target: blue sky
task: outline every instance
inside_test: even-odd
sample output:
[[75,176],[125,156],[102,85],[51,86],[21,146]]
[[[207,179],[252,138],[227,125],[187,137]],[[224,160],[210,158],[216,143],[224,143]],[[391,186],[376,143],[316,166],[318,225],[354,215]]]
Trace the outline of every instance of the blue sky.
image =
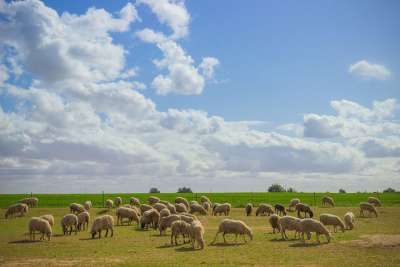
[[[382,186],[399,185],[400,155],[399,119],[400,25],[398,1],[290,1],[259,1],[243,2],[219,1],[79,1],[72,3],[64,1],[28,1],[21,4],[0,2],[0,15],[4,20],[0,33],[1,49],[0,102],[5,127],[0,135],[0,148],[5,154],[0,159],[0,177],[16,177],[11,181],[2,180],[4,191],[18,191],[17,186],[22,181],[47,181],[52,176],[77,180],[88,187],[97,180],[117,175],[116,181],[140,184],[137,190],[146,191],[148,186],[157,186],[169,191],[182,184],[208,191],[206,180],[213,180],[217,190],[254,190],[272,182],[292,184],[302,189],[308,189],[316,178],[322,183],[315,190],[335,190],[343,183],[353,190],[365,183],[365,190]],[[73,159],[80,150],[87,151],[80,166]],[[111,157],[121,158],[120,172],[108,166],[115,161]],[[238,186],[224,187],[226,179],[236,180]],[[105,133],[90,141],[90,133]],[[98,173],[88,171],[88,166],[97,166]],[[27,10],[30,14],[22,20],[17,18]],[[330,186],[324,182],[336,178],[336,184]],[[133,68],[137,74],[128,77],[127,72]],[[125,191],[116,183],[112,190]],[[373,179],[376,175],[384,177],[379,183]],[[155,166],[159,169],[159,173],[148,172]],[[287,161],[287,168],[277,160]],[[332,161],[332,165],[322,163],[323,160]],[[16,142],[11,136],[21,136]],[[80,188],[68,187],[69,192]],[[306,162],[298,162],[304,155]],[[162,187],[166,179],[170,185]],[[249,179],[254,183],[245,187]],[[21,124],[30,125],[27,130]]]

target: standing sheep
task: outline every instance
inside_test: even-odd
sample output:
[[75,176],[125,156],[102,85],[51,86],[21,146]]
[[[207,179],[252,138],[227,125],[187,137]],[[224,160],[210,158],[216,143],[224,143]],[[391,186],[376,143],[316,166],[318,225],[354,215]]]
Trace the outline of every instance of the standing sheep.
[[364,211],[368,211],[369,215],[372,213],[375,214],[375,217],[378,217],[377,211],[375,207],[371,204],[367,202],[361,202],[359,206],[360,206],[360,216],[364,217]]
[[288,207],[288,211],[292,211],[292,207],[293,209],[299,202],[300,204],[300,199],[296,198],[292,199],[289,203]]
[[108,215],[104,215],[94,219],[90,232],[92,237],[93,240],[98,232],[99,238],[100,240],[101,236],[101,232],[102,230],[106,230],[105,238],[106,237],[107,237],[109,229],[111,232],[111,237],[113,237],[113,228],[114,220],[112,216]]
[[206,196],[205,197],[204,195],[200,197],[200,201],[201,203],[205,203],[206,202],[211,203],[210,199]]
[[204,249],[205,244],[204,235],[204,228],[200,221],[193,221],[190,225],[190,236],[192,244],[192,248],[195,249],[195,245],[196,241],[197,243],[200,248],[200,249]]
[[140,219],[140,224],[142,229],[147,228],[148,228],[148,225],[152,225],[154,229],[157,229],[159,220],[160,220],[160,215],[158,211],[154,209],[152,209],[143,213],[143,215]]
[[250,216],[252,212],[253,208],[253,204],[251,203],[247,203],[245,207],[245,210],[246,216]]
[[111,199],[107,199],[105,203],[105,207],[110,210],[111,209],[113,208],[114,204],[112,200]]
[[334,232],[337,232],[337,228],[338,226],[340,227],[342,232],[344,232],[345,226],[343,221],[337,216],[332,214],[327,214],[325,213],[320,215],[320,222],[326,226],[328,225],[332,225],[334,228]]
[[304,217],[306,218],[307,216],[305,215],[309,214],[309,217],[312,218],[313,216],[313,212],[310,207],[309,205],[302,203],[298,203],[297,205],[296,203],[295,210],[297,211],[297,215],[300,219],[301,217],[301,212],[304,212]]
[[220,204],[214,207],[213,211],[213,215],[215,216],[220,215],[223,213],[225,216],[229,216],[231,209],[231,204],[229,203],[222,203],[224,204]]
[[7,219],[10,217],[15,217],[18,212],[20,217],[25,216],[23,215],[27,214],[27,213],[29,209],[27,204],[23,203],[17,203],[19,204],[15,204],[8,207],[5,214],[5,219]]
[[197,212],[203,215],[207,215],[207,211],[204,208],[204,207],[199,204],[195,204],[195,203],[190,205],[190,213],[195,213]]
[[190,207],[188,200],[182,197],[177,197],[175,200],[175,204],[183,203],[186,207],[186,209],[189,209],[189,205]]
[[22,199],[17,202],[21,203],[26,204],[30,207],[37,207],[38,205],[39,199],[35,197],[32,197],[28,198]]
[[34,217],[30,219],[28,226],[28,228],[30,236],[30,240],[35,240],[35,231],[37,231],[41,233],[42,235],[40,239],[41,240],[43,240],[45,236],[46,235],[49,241],[50,241],[52,233],[52,229],[48,221],[44,219],[38,217]]
[[164,204],[160,203],[155,203],[153,206],[153,208],[157,210],[159,212],[162,210],[167,208],[168,207]]
[[273,230],[274,235],[276,229],[279,233],[281,231],[281,227],[279,223],[279,221],[280,217],[276,214],[272,214],[269,218],[269,222]]
[[291,216],[284,216],[280,218],[279,218],[278,222],[281,228],[281,231],[282,239],[288,239],[288,237],[286,233],[286,229],[287,230],[295,231],[295,239],[299,231],[300,233],[299,224],[301,220],[301,219]]
[[70,230],[69,229],[69,234],[70,236],[74,228],[75,234],[77,234],[78,218],[75,214],[68,214],[64,216],[61,221],[61,227],[63,231],[63,233],[65,236],[68,232],[68,227]]
[[281,215],[286,216],[287,215],[285,209],[285,207],[281,204],[275,204],[274,209],[275,209],[275,213],[279,214],[277,215]]
[[247,242],[245,236],[245,235],[249,236],[250,240],[254,239],[253,238],[253,234],[251,228],[244,223],[243,221],[230,219],[225,219],[223,220],[222,220],[219,226],[218,230],[212,243],[213,245],[216,241],[219,233],[223,233],[224,244],[225,243],[226,243],[225,235],[228,234],[235,234],[235,243],[237,243],[237,236],[240,235],[242,236],[245,242]]
[[331,237],[331,235],[327,228],[320,222],[314,219],[308,218],[305,219],[302,219],[299,224],[299,228],[301,233],[302,233],[302,241],[305,242],[304,235],[306,233],[308,237],[308,240],[311,236],[311,232],[315,232],[317,236],[317,242],[320,243],[319,235],[324,234],[329,244]]
[[54,224],[54,219],[53,215],[47,214],[45,215],[43,215],[38,218],[44,219],[48,221],[51,227],[52,226],[53,228]]
[[173,214],[165,217],[161,217],[160,220],[158,227],[159,227],[160,234],[161,236],[163,232],[165,232],[168,227],[170,227],[173,222],[181,219],[180,216],[180,215]]
[[116,197],[114,201],[114,203],[117,208],[121,206],[123,202],[121,197]]
[[160,218],[165,217],[171,215],[171,211],[170,213],[169,209],[166,208],[160,211]]
[[187,212],[188,212],[188,210],[184,203],[176,203],[175,206],[175,208],[178,213]]
[[160,199],[159,198],[154,196],[150,196],[148,199],[148,203],[151,205],[155,205],[153,204],[160,202]]
[[141,204],[140,207],[141,214],[143,215],[143,213],[149,210],[153,209],[153,207],[149,205],[145,204]]
[[90,216],[89,212],[86,211],[81,213],[77,215],[78,219],[78,223],[77,227],[79,231],[88,229],[88,227],[90,220]]
[[119,207],[116,211],[117,221],[117,225],[121,224],[121,225],[123,224],[123,220],[124,218],[128,219],[128,225],[130,225],[132,221],[135,221],[138,225],[140,219],[138,213],[134,209],[123,207]]
[[77,203],[74,203],[70,204],[70,212],[76,214],[74,213],[78,214],[85,211],[85,209],[83,205]]
[[353,213],[354,212],[347,212],[344,216],[344,222],[347,230],[352,230],[354,227],[354,217],[355,217]]
[[322,206],[325,206],[329,205],[333,207],[335,206],[333,198],[328,196],[324,196],[322,199]]
[[208,212],[210,211],[211,205],[209,202],[203,202],[202,205],[204,209]]
[[141,204],[139,199],[134,197],[131,197],[130,200],[130,205],[135,206],[140,206]]
[[380,208],[381,204],[381,203],[379,199],[375,197],[368,197],[368,198],[367,202],[375,206],[379,206]]
[[177,212],[175,206],[175,205],[169,202],[168,202],[165,204],[169,210],[171,214],[176,214]]
[[263,203],[262,202],[256,210],[256,216],[263,215],[267,214],[269,217],[269,215],[274,213],[273,207],[271,205]]
[[175,240],[175,245],[178,245],[177,239],[179,235],[182,235],[183,239],[183,243],[187,243],[185,241],[185,237],[189,237],[190,239],[191,232],[190,230],[191,226],[190,224],[184,221],[178,220],[179,221],[174,221],[171,225],[171,245],[174,244],[173,242],[173,238]]
[[85,201],[83,205],[86,211],[89,211],[90,210],[92,206],[92,202],[90,201]]

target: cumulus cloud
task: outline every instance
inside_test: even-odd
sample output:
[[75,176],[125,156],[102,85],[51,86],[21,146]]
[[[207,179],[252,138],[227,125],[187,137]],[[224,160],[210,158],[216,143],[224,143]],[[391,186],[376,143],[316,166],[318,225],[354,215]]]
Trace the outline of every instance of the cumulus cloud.
[[213,57],[205,57],[199,66],[202,71],[203,75],[208,79],[212,79],[214,75],[214,68],[220,64],[218,59],[217,59]]
[[369,78],[381,80],[385,80],[389,78],[391,74],[390,70],[385,67],[384,65],[376,64],[371,63],[366,60],[361,60],[353,64],[351,64],[348,70],[350,74],[354,74],[361,77],[365,78]]

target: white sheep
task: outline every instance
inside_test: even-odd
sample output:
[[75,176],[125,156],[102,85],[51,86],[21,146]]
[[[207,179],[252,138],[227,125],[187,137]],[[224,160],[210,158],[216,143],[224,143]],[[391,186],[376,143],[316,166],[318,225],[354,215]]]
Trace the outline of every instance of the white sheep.
[[23,216],[29,211],[28,205],[24,203],[18,203],[13,205],[12,205],[8,207],[5,213],[5,219],[7,219],[10,217],[15,217],[17,213],[18,214],[22,217]]
[[85,211],[85,209],[83,205],[76,203],[71,203],[70,206],[70,212],[73,213],[79,214],[80,213]]
[[184,212],[188,212],[188,210],[184,203],[176,203],[175,206],[176,212],[180,213]]
[[65,236],[68,232],[68,227],[70,230],[69,229],[69,234],[70,236],[74,228],[75,234],[77,234],[78,218],[75,214],[68,214],[64,216],[61,221],[61,227],[63,231],[63,232]]
[[292,207],[293,209],[299,202],[300,204],[300,199],[296,198],[292,199],[291,199],[290,203],[289,201],[288,211],[292,211]]
[[271,205],[263,203],[262,202],[256,210],[256,216],[263,215],[267,214],[268,216],[274,213],[274,209]]
[[114,205],[113,201],[111,199],[107,199],[105,203],[105,207],[108,209],[112,209]]
[[237,236],[240,235],[242,236],[245,242],[247,242],[245,236],[245,235],[249,236],[250,240],[254,239],[253,238],[253,233],[250,227],[243,222],[244,221],[229,219],[226,219],[222,220],[219,226],[218,230],[212,243],[213,244],[215,243],[219,234],[219,233],[223,233],[224,244],[225,243],[226,243],[225,235],[228,234],[235,234],[235,244],[237,241]]
[[364,211],[368,211],[369,215],[372,213],[376,216],[374,217],[378,217],[378,214],[376,208],[371,204],[367,202],[361,202],[359,206],[360,206],[360,216],[362,215],[364,218]]
[[209,202],[203,202],[202,205],[204,209],[208,212],[210,211],[211,205]]
[[306,233],[309,240],[311,236],[311,232],[315,232],[317,237],[317,242],[320,243],[319,235],[323,234],[326,238],[328,243],[329,243],[331,239],[331,235],[327,228],[319,221],[309,218],[305,218],[307,219],[302,219],[299,224],[299,229],[302,234],[302,241],[305,242],[304,235]]
[[114,205],[117,207],[120,207],[121,206],[123,202],[121,197],[116,197],[114,201]]
[[51,227],[52,226],[53,228],[54,224],[54,219],[53,215],[47,214],[46,215],[42,215],[38,218],[40,218],[44,219],[48,221]]
[[140,206],[141,204],[139,199],[134,197],[131,197],[130,200],[130,205],[135,206]]
[[40,239],[41,240],[43,240],[45,236],[46,235],[49,241],[50,241],[52,234],[52,229],[48,221],[44,219],[38,217],[34,217],[30,219],[28,226],[28,228],[30,236],[30,240],[35,240],[35,232],[37,231],[41,233],[42,235]]
[[269,218],[269,222],[273,230],[274,235],[275,234],[276,229],[279,233],[281,229],[280,223],[279,225],[279,221],[280,217],[276,214],[272,214]]
[[89,212],[85,211],[77,215],[78,219],[78,223],[77,227],[79,231],[88,229],[88,227],[90,220],[90,216]]
[[221,204],[214,206],[213,213],[214,216],[221,215],[222,213],[226,216],[229,216],[231,209],[231,204],[229,203],[225,203]]
[[324,206],[329,205],[333,207],[335,206],[333,198],[328,196],[324,196],[322,199],[322,206]]
[[320,222],[326,226],[331,225],[333,226],[334,230],[334,232],[337,232],[337,228],[338,226],[340,227],[342,232],[344,232],[345,227],[344,223],[338,216],[331,214],[324,213],[320,215]]
[[22,199],[17,202],[21,203],[26,204],[30,207],[37,207],[38,205],[39,199],[35,197],[32,197],[28,198]]
[[166,208],[160,211],[160,218],[165,217],[171,215],[171,213],[168,208]]
[[188,200],[182,197],[177,197],[175,200],[175,204],[183,203],[186,207],[186,209],[189,209],[189,205],[190,207]]
[[286,233],[287,230],[294,231],[295,231],[295,238],[297,237],[297,233],[300,232],[299,229],[299,223],[301,220],[301,219],[291,216],[284,216],[280,218],[279,219],[278,221],[281,228],[281,231],[282,239],[288,239],[288,237]]
[[381,203],[379,199],[375,197],[368,197],[368,198],[367,202],[375,206],[381,206]]
[[121,224],[122,226],[123,222],[123,219],[128,219],[128,225],[130,225],[132,221],[135,221],[139,225],[140,217],[136,211],[137,210],[131,209],[133,208],[119,207],[116,211],[117,221],[117,225]]
[[204,249],[205,244],[204,235],[204,228],[200,221],[196,221],[198,220],[194,221],[190,224],[190,236],[192,244],[192,248],[195,249],[195,244],[197,241],[197,243],[200,248],[200,249]]
[[162,204],[166,205],[166,206],[169,210],[171,214],[176,214],[177,212],[174,204],[171,203],[167,201],[166,201]]
[[114,220],[112,216],[108,215],[104,215],[94,219],[90,232],[93,240],[98,232],[99,238],[100,240],[101,236],[101,232],[102,230],[106,230],[106,232],[105,236],[106,238],[110,229],[111,233],[111,237],[113,237],[113,230]]
[[145,211],[140,219],[140,225],[142,229],[147,228],[148,228],[148,225],[152,225],[154,229],[157,229],[159,220],[160,220],[160,215],[158,211],[154,209],[150,209],[152,210]]
[[354,216],[353,212],[347,212],[344,216],[344,222],[347,230],[352,230],[354,227],[354,220],[355,216]]
[[140,207],[141,214],[143,215],[143,213],[149,210],[153,209],[153,207],[149,205],[145,204],[141,204]]
[[173,222],[181,219],[180,215],[172,214],[170,215],[165,217],[161,217],[159,223],[158,227],[159,227],[160,234],[161,236],[163,232],[165,232],[168,227],[170,227]]
[[210,199],[206,196],[205,197],[204,195],[200,197],[200,201],[201,203],[205,203],[206,202],[211,203]]
[[92,207],[92,202],[90,201],[85,201],[83,205],[86,211],[89,211]]
[[203,215],[207,215],[207,212],[202,205],[194,203],[190,205],[190,213],[196,213],[196,212],[201,214]]
[[183,243],[186,243],[185,238],[185,237],[189,237],[190,239],[191,229],[191,225],[188,223],[184,221],[180,220],[176,221],[174,221],[171,225],[171,244],[173,244],[173,238],[175,241],[175,245],[178,245],[177,239],[179,235],[182,235],[183,237]]
[[190,200],[189,206],[193,204],[198,205],[199,205],[199,202],[196,200],[192,200],[191,202]]
[[157,210],[158,212],[162,212],[160,211],[167,208],[167,206],[165,204],[161,203],[155,203],[153,206],[153,208]]
[[251,203],[247,203],[245,207],[245,210],[246,216],[250,216],[252,212],[253,208],[253,204]]
[[154,196],[150,196],[148,199],[148,203],[151,205],[152,205],[159,202],[160,200],[159,198]]

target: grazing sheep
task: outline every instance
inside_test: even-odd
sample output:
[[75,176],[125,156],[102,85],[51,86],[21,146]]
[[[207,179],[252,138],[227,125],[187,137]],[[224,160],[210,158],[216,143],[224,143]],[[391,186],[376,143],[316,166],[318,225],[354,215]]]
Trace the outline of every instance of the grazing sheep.
[[203,202],[202,205],[204,209],[208,212],[210,211],[211,205],[209,202]]
[[141,214],[143,215],[143,213],[149,210],[153,209],[153,207],[149,205],[145,204],[141,204],[140,207]]
[[206,202],[211,203],[210,199],[206,196],[205,197],[204,195],[200,197],[200,201],[201,203],[205,203]]
[[289,203],[288,207],[288,211],[292,211],[292,207],[293,209],[299,202],[300,204],[300,199],[296,198],[292,199]]
[[121,224],[122,226],[123,222],[123,219],[126,218],[128,219],[128,225],[130,225],[132,221],[135,221],[138,225],[140,219],[138,213],[134,209],[123,207],[119,207],[116,211],[117,221],[117,225]]
[[297,215],[300,219],[301,217],[301,212],[304,212],[304,216],[306,219],[306,215],[309,214],[309,217],[312,218],[313,216],[313,212],[310,207],[309,205],[302,203],[298,203],[297,205],[296,203],[295,210],[297,211]]
[[44,219],[48,221],[51,227],[52,226],[53,228],[54,224],[54,219],[53,215],[47,214],[45,215],[43,215],[38,218]]
[[78,214],[84,212],[85,210],[84,206],[80,204],[76,203],[72,203],[71,205],[70,203],[70,212],[76,214],[74,213]]
[[275,209],[275,213],[276,213],[279,215],[283,214],[281,215],[285,216],[288,214],[286,214],[285,207],[281,204],[275,204],[274,209]]
[[320,222],[326,226],[328,225],[332,225],[334,228],[334,232],[337,232],[337,228],[338,226],[340,227],[342,232],[344,232],[345,227],[344,223],[338,216],[331,214],[330,214],[325,213],[320,215]]
[[160,218],[165,217],[171,215],[171,211],[170,213],[169,209],[165,208],[164,209],[160,211]]
[[92,202],[90,201],[85,201],[83,205],[86,211],[89,211],[90,210],[92,206]]
[[75,234],[77,234],[78,228],[77,229],[78,223],[78,217],[74,214],[68,214],[64,216],[61,221],[61,225],[63,232],[63,233],[65,236],[68,232],[68,227],[69,229],[69,235],[71,235],[73,229],[75,230]]
[[347,230],[352,230],[354,227],[354,217],[355,217],[353,213],[354,212],[348,212],[344,215],[344,219],[345,225]]
[[207,211],[204,208],[204,207],[197,203],[198,204],[191,204],[190,207],[190,213],[195,213],[197,212],[203,215],[207,215]]
[[375,197],[368,197],[368,198],[367,202],[375,206],[381,206],[381,203],[379,199]]
[[248,235],[251,241],[253,238],[253,234],[251,228],[244,223],[243,221],[230,219],[225,219],[223,220],[222,220],[219,226],[218,230],[212,243],[213,245],[216,241],[219,233],[223,233],[224,244],[225,243],[226,243],[225,235],[228,234],[235,234],[235,244],[237,241],[237,236],[240,235],[242,236],[245,242],[247,242],[245,236],[246,235]]
[[176,203],[175,206],[175,208],[178,213],[187,212],[188,212],[188,210],[184,203]]
[[18,202],[21,203],[26,204],[30,207],[37,207],[38,205],[39,199],[35,197],[30,197],[32,198],[27,198],[19,200]]
[[175,204],[183,203],[186,207],[186,209],[189,209],[189,205],[190,207],[188,200],[184,199],[186,198],[181,197],[177,197],[175,200]]
[[90,220],[90,216],[89,212],[86,211],[81,213],[77,215],[78,219],[78,223],[77,227],[79,231],[88,229],[88,227]]
[[160,215],[158,211],[154,209],[152,209],[143,213],[143,215],[140,219],[140,224],[142,229],[147,228],[148,228],[148,225],[152,225],[154,229],[157,229],[159,220],[160,220]]
[[190,201],[189,206],[194,204],[199,205],[199,202],[195,200],[191,200],[193,201]]
[[297,237],[297,233],[300,232],[299,229],[299,223],[301,220],[301,219],[291,216],[284,216],[280,218],[279,218],[278,222],[280,226],[281,230],[282,239],[288,239],[288,237],[286,233],[286,229],[287,230],[295,231],[295,238]]
[[111,199],[107,199],[105,203],[105,207],[108,209],[112,209],[114,205],[113,201]]
[[124,204],[122,207],[128,208],[132,209],[133,208],[132,205],[128,204]]
[[160,202],[160,199],[159,198],[154,196],[150,196],[148,199],[148,203],[151,205],[155,205],[153,204]]
[[173,240],[175,240],[175,245],[178,245],[177,239],[179,235],[182,235],[183,239],[183,243],[186,243],[185,238],[185,237],[189,237],[190,239],[191,231],[191,224],[181,220],[177,220],[179,221],[174,221],[171,225],[171,245],[174,245]]
[[27,204],[23,203],[17,203],[19,204],[15,204],[8,207],[5,213],[5,219],[7,219],[10,217],[16,217],[16,215],[18,212],[20,217],[24,216],[27,213],[29,209]]
[[322,199],[322,206],[325,206],[329,205],[333,207],[335,206],[333,198],[328,196],[324,196]]
[[253,208],[253,207],[252,203],[247,203],[245,207],[246,216],[250,216],[252,212]]
[[134,197],[131,197],[130,200],[130,205],[135,206],[140,206],[141,204],[139,199]]
[[121,197],[116,197],[114,201],[114,203],[116,207],[120,207],[120,206],[122,203],[123,202]]
[[180,214],[180,219],[188,223],[190,223],[196,220],[198,220],[197,217],[194,216],[194,217],[186,215],[187,214]]
[[99,240],[101,237],[101,232],[102,230],[106,230],[105,238],[106,237],[107,237],[109,229],[111,232],[111,236],[109,237],[113,237],[113,228],[114,220],[112,216],[108,215],[102,215],[104,216],[97,217],[94,219],[90,232],[93,240],[95,237],[97,232],[99,236]]
[[320,243],[319,235],[323,234],[326,238],[328,243],[330,242],[331,236],[330,232],[328,230],[322,223],[314,219],[308,218],[304,219],[302,219],[299,224],[299,229],[302,234],[302,241],[305,242],[304,235],[306,233],[308,237],[309,240],[311,236],[311,232],[315,232],[317,236],[317,242]]
[[164,209],[167,209],[167,206],[165,204],[159,203],[155,203],[153,206],[153,208],[157,210],[159,212]]
[[214,207],[213,211],[213,215],[215,216],[220,215],[223,213],[225,216],[229,216],[231,208],[231,204],[229,203],[223,203],[225,204],[221,204],[215,207]]
[[364,217],[364,211],[368,211],[369,215],[372,213],[375,214],[375,217],[378,217],[377,211],[375,207],[371,204],[367,202],[361,202],[359,206],[360,206],[360,216]]
[[273,230],[274,235],[276,229],[279,233],[281,231],[281,227],[279,223],[279,221],[280,217],[276,214],[272,214],[269,218],[269,222]]
[[256,216],[263,215],[267,214],[269,217],[269,215],[274,213],[273,207],[271,205],[263,203],[262,202],[256,210]]
[[200,248],[200,249],[204,249],[205,244],[204,235],[204,228],[200,221],[193,221],[190,225],[190,239],[191,237],[192,248],[195,249],[195,245],[196,241],[198,245]]
[[160,234],[161,236],[163,232],[165,232],[168,227],[171,227],[171,225],[173,222],[181,219],[180,215],[173,214],[165,217],[161,217],[159,223],[158,227],[159,227]]
[[35,240],[35,231],[37,231],[41,233],[42,235],[40,239],[41,240],[43,240],[45,236],[46,235],[49,241],[50,241],[52,233],[52,229],[48,221],[42,218],[36,217],[34,217],[30,219],[28,226],[30,236],[30,240]]
[[169,210],[171,214],[176,214],[177,212],[175,206],[175,205],[169,202],[168,202],[165,204]]

